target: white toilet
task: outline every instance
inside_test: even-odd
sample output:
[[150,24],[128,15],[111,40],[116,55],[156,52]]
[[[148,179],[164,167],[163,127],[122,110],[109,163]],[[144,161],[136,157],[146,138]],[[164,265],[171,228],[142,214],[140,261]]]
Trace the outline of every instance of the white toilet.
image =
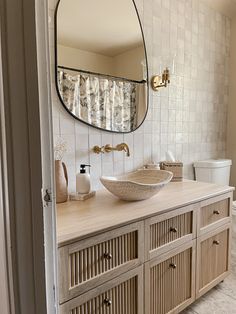
[[[195,176],[197,181],[208,182],[217,184],[222,185],[229,185],[230,174],[230,170],[232,163],[232,161],[228,159],[210,159],[212,160],[199,161],[194,163],[195,172]],[[233,216],[233,239],[232,252],[236,257],[236,201],[234,201],[233,204],[232,212]]]
[[212,160],[199,161],[194,163],[195,172],[196,178],[197,181],[208,182],[217,184],[222,185],[229,185],[230,172],[231,164],[232,166],[232,161],[228,159],[210,159]]

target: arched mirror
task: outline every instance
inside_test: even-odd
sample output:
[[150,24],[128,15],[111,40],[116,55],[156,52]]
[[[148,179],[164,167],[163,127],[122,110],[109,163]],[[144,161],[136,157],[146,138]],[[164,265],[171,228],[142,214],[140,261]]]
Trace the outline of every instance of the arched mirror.
[[139,18],[134,2],[129,0],[59,0],[55,18],[56,28],[56,78],[58,94],[65,109],[75,118],[94,127],[112,132],[127,133],[136,130],[144,121],[148,107],[148,76],[146,50],[143,34]]

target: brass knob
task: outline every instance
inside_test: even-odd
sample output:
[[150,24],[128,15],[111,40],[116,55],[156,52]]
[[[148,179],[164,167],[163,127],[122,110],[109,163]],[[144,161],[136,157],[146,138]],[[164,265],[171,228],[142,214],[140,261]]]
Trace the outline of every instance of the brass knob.
[[218,210],[214,210],[213,213],[213,214],[218,215],[220,215],[220,212]]
[[104,300],[104,304],[108,307],[112,305],[112,301],[108,298],[105,298]]
[[170,268],[175,269],[177,268],[177,265],[173,263],[172,262],[169,266]]
[[177,233],[178,229],[173,227],[171,227],[170,230],[171,232],[176,233]]
[[220,242],[218,240],[214,240],[213,243],[213,244],[218,245],[220,245]]
[[108,260],[111,260],[112,258],[112,254],[110,253],[104,253],[104,258]]

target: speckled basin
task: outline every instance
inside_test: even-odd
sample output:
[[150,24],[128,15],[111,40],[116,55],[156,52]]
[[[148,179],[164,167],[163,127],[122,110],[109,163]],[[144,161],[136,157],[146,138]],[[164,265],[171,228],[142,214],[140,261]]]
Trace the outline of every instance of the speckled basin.
[[130,201],[139,201],[144,200],[150,198],[156,194],[167,184],[172,180],[173,174],[170,172],[162,170],[148,170],[140,170],[133,172],[131,172],[125,175],[110,177],[104,176],[100,178],[101,182],[107,190],[119,198],[123,200]]

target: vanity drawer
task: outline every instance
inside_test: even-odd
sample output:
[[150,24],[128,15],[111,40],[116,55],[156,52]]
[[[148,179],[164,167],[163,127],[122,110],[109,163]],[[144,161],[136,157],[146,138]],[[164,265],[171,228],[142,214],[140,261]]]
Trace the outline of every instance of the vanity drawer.
[[209,200],[203,201],[201,203],[200,215],[199,220],[199,235],[203,234],[212,230],[225,223],[229,222],[231,214],[231,193],[230,195],[228,194],[227,196],[223,195]]
[[195,295],[195,253],[196,239],[178,248],[159,257],[153,259],[145,264],[145,314],[165,314],[178,313],[194,301]]
[[224,279],[227,275],[229,270],[230,261],[230,225],[222,226],[222,227],[207,235],[202,236],[198,241],[197,252],[197,297],[199,297],[205,293],[218,283]]
[[143,267],[142,266],[132,270],[125,274],[102,285],[97,288],[90,291],[89,292],[71,300],[72,301],[67,302],[60,306],[60,314],[132,314],[143,314]]
[[98,285],[115,277],[141,264],[143,261],[144,250],[143,245],[143,222],[139,222],[98,235],[61,248],[59,250],[59,270],[60,280],[59,284],[60,290],[60,304],[91,289]]
[[192,240],[196,237],[196,215],[197,205],[191,205],[178,210],[178,216],[175,210],[166,214],[153,217],[145,221],[145,233],[146,237],[145,242],[145,248],[146,260],[150,259],[166,252],[177,246]]

